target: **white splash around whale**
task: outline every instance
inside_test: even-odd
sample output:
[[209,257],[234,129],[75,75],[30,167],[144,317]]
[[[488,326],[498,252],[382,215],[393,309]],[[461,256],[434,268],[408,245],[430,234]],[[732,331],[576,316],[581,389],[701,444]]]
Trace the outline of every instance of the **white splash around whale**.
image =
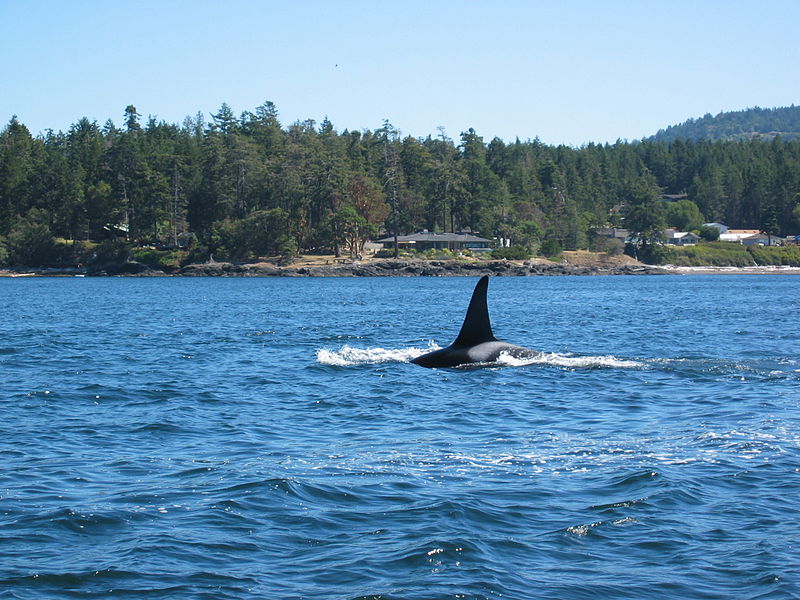
[[316,354],[317,362],[322,365],[335,366],[350,366],[391,363],[405,363],[425,353],[439,349],[439,346],[432,342],[426,348],[413,348],[387,349],[379,347],[367,348],[355,348],[345,344],[339,350],[317,349]]
[[[316,362],[321,365],[341,367],[393,363],[406,363],[423,354],[434,351],[441,347],[431,341],[426,348],[413,347],[390,349],[380,347],[360,348],[345,345],[337,350],[321,348],[316,351]],[[528,358],[516,358],[506,353],[502,353],[496,362],[483,364],[479,366],[496,367],[500,366],[515,367],[538,365],[572,369],[615,368],[631,369],[644,368],[645,364],[637,361],[621,359],[610,355],[594,356],[579,356],[568,354],[542,352]]]
[[634,369],[646,367],[644,363],[636,361],[617,358],[611,355],[591,356],[579,356],[567,354],[541,352],[531,357],[523,358],[516,358],[506,353],[501,353],[496,364],[504,366],[518,366],[541,365],[575,369],[610,368],[619,368]]

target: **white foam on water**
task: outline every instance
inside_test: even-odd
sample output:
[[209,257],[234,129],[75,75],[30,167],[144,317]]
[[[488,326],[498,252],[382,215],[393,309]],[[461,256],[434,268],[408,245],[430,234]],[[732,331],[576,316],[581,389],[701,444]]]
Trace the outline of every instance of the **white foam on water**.
[[544,365],[580,369],[603,368],[627,368],[634,369],[646,366],[641,362],[621,359],[609,355],[597,356],[576,356],[568,354],[550,353],[539,353],[531,357],[521,358],[516,358],[506,353],[501,353],[497,363],[504,366],[515,366]]
[[389,363],[402,363],[407,362],[423,354],[441,348],[431,341],[427,348],[414,348],[416,347],[393,349],[387,349],[379,347],[367,348],[355,348],[345,344],[338,350],[320,349],[316,350],[316,359],[319,364],[331,366],[350,366]]
[[[321,348],[316,351],[317,362],[322,365],[335,366],[350,366],[392,363],[406,363],[423,354],[440,349],[432,340],[426,348],[415,347],[390,349],[380,347],[358,348],[346,345],[337,350]],[[620,359],[613,356],[575,356],[567,354],[549,353],[538,353],[531,357],[518,358],[502,352],[496,362],[477,365],[464,365],[469,368],[477,366],[510,366],[514,367],[534,365],[541,365],[575,369],[612,368],[626,368],[633,369],[646,367],[640,362]]]

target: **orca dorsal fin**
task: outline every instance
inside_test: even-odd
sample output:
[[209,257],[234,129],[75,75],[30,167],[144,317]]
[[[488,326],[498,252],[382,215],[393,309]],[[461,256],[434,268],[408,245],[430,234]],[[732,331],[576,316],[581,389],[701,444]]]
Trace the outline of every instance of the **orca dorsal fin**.
[[488,313],[487,294],[489,276],[485,275],[480,279],[475,288],[461,329],[459,334],[453,343],[454,345],[471,346],[490,341],[496,341],[492,331]]

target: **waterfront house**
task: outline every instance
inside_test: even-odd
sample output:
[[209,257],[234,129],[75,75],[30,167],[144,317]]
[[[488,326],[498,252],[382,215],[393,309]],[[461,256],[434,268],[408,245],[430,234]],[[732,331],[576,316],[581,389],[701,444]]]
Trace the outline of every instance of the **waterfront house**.
[[741,243],[743,239],[761,233],[758,229],[730,229],[725,233],[721,233],[718,241],[723,241]]
[[110,223],[103,226],[103,232],[99,239],[107,239],[115,241],[122,240],[127,240],[129,236],[129,225],[126,223],[112,224]]
[[760,232],[749,236],[741,238],[741,243],[745,246],[761,245],[762,246],[782,246],[784,241],[781,237]]
[[680,246],[687,246],[696,245],[701,238],[692,232],[680,232],[674,229],[668,229],[664,231],[665,243],[669,245]]
[[[417,233],[397,237],[398,248],[404,250],[426,251],[431,249],[440,250],[445,249],[453,251],[466,250],[487,251],[491,246],[491,240],[467,233],[436,233],[423,231]],[[392,249],[394,245],[394,236],[377,240],[387,249]]]
[[596,228],[592,230],[595,236],[612,239],[618,239],[624,243],[628,240],[629,235],[629,231],[626,229],[614,227],[607,227],[603,228]]

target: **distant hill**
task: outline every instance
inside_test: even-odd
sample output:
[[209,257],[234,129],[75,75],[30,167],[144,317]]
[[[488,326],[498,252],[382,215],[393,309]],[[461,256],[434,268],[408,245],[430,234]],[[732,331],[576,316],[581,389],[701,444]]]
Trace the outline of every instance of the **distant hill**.
[[687,140],[743,140],[755,137],[770,139],[778,135],[785,139],[800,139],[800,105],[787,107],[775,108],[766,108],[755,107],[739,111],[723,112],[713,116],[709,113],[699,119],[690,119],[680,124],[667,127],[648,139],[654,141],[670,142],[680,138]]

